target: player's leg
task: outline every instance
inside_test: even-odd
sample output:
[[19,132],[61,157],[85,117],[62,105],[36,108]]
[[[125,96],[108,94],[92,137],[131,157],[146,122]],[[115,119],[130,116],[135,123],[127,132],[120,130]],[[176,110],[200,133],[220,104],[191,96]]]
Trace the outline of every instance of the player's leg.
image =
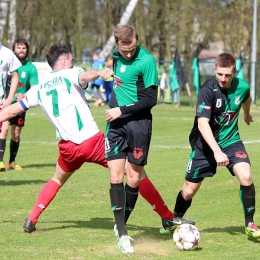
[[118,240],[118,245],[120,249],[123,253],[133,253],[134,251],[130,241],[131,239],[127,234],[125,222],[125,209],[126,199],[125,199],[127,191],[125,191],[123,183],[125,164],[125,158],[123,159],[116,159],[108,161],[108,166],[110,173],[110,197],[112,210],[114,214],[116,224],[114,228],[115,234]]
[[8,165],[8,169],[21,170],[22,170],[22,168],[21,166],[17,164],[15,160],[19,149],[20,139],[21,132],[22,130],[22,126],[18,126],[14,124],[11,124],[11,132],[10,149],[10,155]]
[[80,147],[72,142],[61,140],[58,145],[59,145],[59,157],[56,166],[56,170],[54,175],[52,179],[47,182],[42,189],[39,194],[35,204],[31,213],[25,221],[23,228],[24,228],[24,231],[29,233],[36,230],[35,225],[37,222],[40,215],[46,208],[54,198],[61,187],[73,173],[75,171],[80,168],[85,161],[83,157],[84,156],[80,156],[81,152],[80,148],[84,147],[81,143]]
[[127,170],[126,174],[127,180],[125,187],[126,199],[125,218],[125,223],[126,223],[131,214],[134,209],[138,197],[139,183],[141,174],[143,170],[143,166],[136,165],[129,162],[127,162]]
[[[212,177],[216,173],[216,169],[217,165],[214,156],[214,154],[209,152],[206,158],[203,151],[192,150],[190,154],[190,159],[189,159],[185,174],[185,180],[181,191],[177,195],[175,204],[174,211],[175,216],[182,219],[184,215],[191,205],[192,203],[192,199],[195,195],[199,189],[204,178],[205,177]],[[174,227],[170,229],[172,230],[174,228]]]
[[[126,166],[127,155],[128,145],[126,138],[126,122],[125,118],[121,118],[106,124],[106,132],[105,145],[106,157],[110,174],[110,197],[112,210],[114,214],[116,224],[114,227],[114,232],[117,237],[118,245],[122,253],[133,253],[134,250],[131,244],[131,238],[127,234],[126,226],[125,221],[125,216],[126,200],[127,192],[125,192],[125,188],[123,183],[125,170],[128,166]],[[129,185],[132,188],[137,188],[134,186],[132,187]]]
[[254,221],[255,207],[256,204],[255,199],[255,189],[254,184],[252,180],[252,176],[251,172],[250,165],[249,163],[241,162],[236,164],[233,167],[233,171],[234,173],[237,177],[240,183],[240,193],[239,191],[240,198],[242,205],[243,210],[245,219],[245,231],[248,236],[251,236],[256,238],[260,237],[260,232],[259,228],[255,225]]
[[172,212],[171,212],[166,204],[162,198],[159,192],[150,180],[147,175],[145,171],[146,170],[143,170],[140,181],[139,186],[139,192],[144,199],[150,204],[155,212],[161,217],[162,221],[162,228],[160,229],[160,233],[163,234],[168,234],[172,232],[171,228],[175,229],[178,225],[186,223],[195,225],[195,222],[191,220],[186,220],[177,216]]
[[4,159],[4,155],[6,146],[6,139],[8,132],[9,125],[9,121],[6,121],[2,123],[2,125],[0,135],[0,171],[5,171]]
[[255,189],[252,177],[250,162],[248,155],[242,142],[238,142],[228,147],[224,151],[227,155],[229,159],[229,163],[227,167],[232,175],[234,175],[238,178],[240,185],[240,189],[239,194],[242,205],[243,210],[245,219],[245,233],[249,236],[257,238],[260,237],[260,231],[254,223],[254,219],[253,219],[255,211]]
[[193,198],[200,187],[204,177],[212,177],[216,173],[216,169],[217,165],[214,156],[213,152],[208,152],[206,158],[204,152],[199,150],[191,150],[190,157],[187,166],[185,174],[185,180],[182,189],[178,194],[176,198],[176,201],[174,209],[174,214],[182,218],[188,209],[191,205]]
[[114,214],[115,220],[117,226],[119,237],[123,235],[127,235],[127,232],[125,224],[125,218],[124,214],[125,206],[125,192],[123,183],[124,175],[125,162],[125,158],[120,158],[109,161],[108,162],[108,166],[110,174],[110,192],[109,190],[110,195],[111,207]]
[[47,182],[43,187],[40,192],[38,196],[35,204],[30,214],[26,219],[23,226],[24,232],[26,232],[30,233],[36,230],[35,226],[41,213],[45,210],[54,198],[61,187],[68,179],[73,173],[74,172],[65,172],[60,166],[58,162],[56,165],[56,171],[52,179]]
[[191,205],[192,201],[192,199],[195,195],[199,189],[201,185],[202,181],[196,183],[185,180],[182,189],[178,194],[176,198],[176,202],[175,204],[174,211],[175,215],[182,218]]
[[163,219],[172,219],[175,215],[171,212],[162,198],[159,192],[148,177],[145,170],[143,170],[141,176],[139,186],[139,192],[144,199],[150,204],[155,212]]

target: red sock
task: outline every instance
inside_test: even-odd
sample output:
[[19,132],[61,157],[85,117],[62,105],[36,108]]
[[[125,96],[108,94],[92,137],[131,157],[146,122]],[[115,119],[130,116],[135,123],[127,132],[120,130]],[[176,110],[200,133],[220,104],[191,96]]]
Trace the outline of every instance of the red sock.
[[161,218],[170,219],[174,217],[174,214],[170,211],[165,203],[162,198],[158,191],[151,182],[148,177],[141,180],[139,186],[139,192],[144,199],[148,201],[153,208],[153,210],[157,212],[160,216]]
[[33,209],[31,213],[27,219],[31,220],[33,223],[37,223],[38,219],[38,218],[40,215],[50,203],[53,199],[60,188],[60,185],[54,181],[53,180],[49,180],[43,187],[40,192],[37,199]]

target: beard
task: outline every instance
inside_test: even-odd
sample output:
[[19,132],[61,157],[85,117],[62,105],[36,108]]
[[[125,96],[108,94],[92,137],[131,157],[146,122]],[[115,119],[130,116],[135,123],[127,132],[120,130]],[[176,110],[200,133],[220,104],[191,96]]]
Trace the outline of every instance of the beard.
[[25,61],[27,59],[28,53],[18,53],[20,54],[16,54],[17,58],[22,61]]

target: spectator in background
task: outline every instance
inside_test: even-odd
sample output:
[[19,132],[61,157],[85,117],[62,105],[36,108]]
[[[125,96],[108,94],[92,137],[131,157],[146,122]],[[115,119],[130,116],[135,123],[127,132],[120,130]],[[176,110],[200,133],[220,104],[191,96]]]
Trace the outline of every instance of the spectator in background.
[[[98,78],[98,79],[91,83],[88,89],[89,92],[96,100],[94,104],[96,106],[103,106],[105,100],[102,94],[100,89],[103,84],[104,84],[104,80],[100,78]],[[95,51],[93,55],[93,60],[92,69],[97,70],[103,70],[105,67],[105,61],[99,57],[99,52]]]
[[[0,79],[1,77],[0,86],[0,105],[1,109],[2,109],[11,104],[18,86],[19,78],[19,76],[17,71],[20,66],[21,68],[21,63],[11,50],[5,47],[0,44]],[[5,149],[6,140],[4,136],[1,132],[2,125],[1,123],[0,132],[0,151],[4,151]],[[5,92],[6,84],[8,73],[10,73],[12,81],[10,87],[9,95],[7,98]],[[2,157],[0,160],[0,171],[5,171],[5,168],[3,160],[3,154],[2,152]],[[7,123],[9,124],[8,120]],[[1,152],[0,155],[1,157]]]
[[[111,96],[111,94],[113,87],[113,77],[108,78],[110,79],[105,80],[103,85],[105,90],[106,100],[106,104],[108,104]],[[113,58],[110,56],[107,60],[105,64],[106,68],[108,68],[112,69],[113,65]]]
[[[20,93],[21,94],[24,94],[33,86],[38,84],[38,73],[36,67],[27,59],[29,50],[29,43],[26,39],[19,38],[14,41],[13,46],[13,52],[22,64],[22,66],[18,69],[19,81],[18,87],[16,93],[17,98],[14,98],[12,103],[16,103]],[[20,141],[20,135],[25,122],[25,112],[22,112],[10,120],[3,123],[2,130],[0,136],[0,146],[2,146],[0,150],[0,161],[2,162],[1,167],[4,167],[3,159],[6,145],[6,139],[8,132],[9,125],[11,125],[10,155],[8,165],[8,169],[21,170],[23,168],[14,161],[16,157],[18,152]],[[10,90],[10,86],[12,81],[11,77],[8,77],[6,91],[6,96],[8,96]]]
[[160,87],[160,93],[159,100],[160,102],[164,102],[165,100],[165,94],[168,87],[168,81],[165,71],[163,74],[162,72],[162,77],[161,77],[159,85]]

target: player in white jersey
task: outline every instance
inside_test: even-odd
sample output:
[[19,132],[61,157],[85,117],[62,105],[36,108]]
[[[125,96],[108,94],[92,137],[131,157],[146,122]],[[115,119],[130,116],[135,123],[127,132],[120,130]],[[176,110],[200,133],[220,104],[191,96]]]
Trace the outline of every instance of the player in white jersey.
[[28,109],[40,105],[56,129],[56,137],[60,140],[71,141],[76,144],[80,144],[85,140],[92,137],[99,132],[98,126],[97,125],[93,118],[84,95],[84,91],[79,82],[80,80],[80,76],[83,70],[79,68],[73,68],[71,69],[65,69],[52,72],[38,85],[27,92],[27,99],[22,101],[25,109]]
[[[1,109],[11,104],[15,94],[18,85],[19,79],[18,73],[17,71],[18,69],[21,65],[21,63],[12,51],[4,46],[0,44],[0,101]],[[7,99],[5,99],[5,91],[6,81],[8,73],[10,73],[12,77],[12,83],[10,87],[10,91],[9,95]]]
[[[20,66],[22,65],[18,58],[17,58],[11,50],[0,44],[0,110],[7,106],[11,104],[18,86],[19,80],[19,76],[17,71]],[[7,99],[5,96],[6,92],[5,90],[8,73],[10,73],[12,78],[12,83],[10,86],[10,94]],[[5,168],[3,162],[0,162],[0,171],[5,171]],[[2,123],[0,123],[0,131],[1,133]]]
[[35,226],[39,216],[52,200],[60,188],[75,171],[80,168],[83,163],[88,162],[93,162],[101,165],[107,168],[107,163],[105,159],[104,139],[104,135],[99,129],[92,116],[84,94],[84,88],[86,88],[88,83],[93,81],[100,77],[104,79],[111,77],[113,73],[110,69],[102,70],[94,70],[84,71],[77,68],[73,68],[73,56],[67,47],[63,45],[53,45],[50,49],[46,56],[48,62],[52,69],[51,73],[37,85],[29,90],[24,98],[10,106],[12,111],[8,118],[10,118],[33,107],[40,105],[55,128],[59,141],[59,156],[55,173],[52,179],[45,184],[40,193],[33,209],[31,213],[25,221],[23,228],[27,233],[36,230]]

